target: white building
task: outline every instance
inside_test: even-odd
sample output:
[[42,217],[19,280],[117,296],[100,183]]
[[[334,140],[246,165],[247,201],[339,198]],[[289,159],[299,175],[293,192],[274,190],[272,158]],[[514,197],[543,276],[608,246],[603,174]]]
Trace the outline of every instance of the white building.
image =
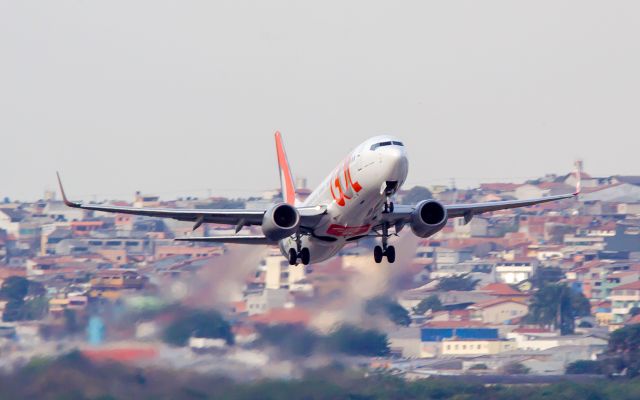
[[289,301],[289,293],[287,289],[265,289],[260,291],[250,292],[245,294],[246,306],[247,312],[249,316],[257,314],[263,314],[274,308],[283,308]]
[[305,266],[301,264],[297,265],[289,265],[288,261],[279,254],[274,251],[264,259],[265,281],[265,288],[270,289],[278,289],[282,288],[289,289],[295,288],[295,290],[302,291],[310,290],[305,280],[306,276],[306,270]]
[[537,265],[537,261],[533,260],[516,260],[518,259],[510,261],[501,261],[496,264],[495,271],[496,276],[499,281],[508,284],[517,284],[521,282],[532,278],[535,272]]

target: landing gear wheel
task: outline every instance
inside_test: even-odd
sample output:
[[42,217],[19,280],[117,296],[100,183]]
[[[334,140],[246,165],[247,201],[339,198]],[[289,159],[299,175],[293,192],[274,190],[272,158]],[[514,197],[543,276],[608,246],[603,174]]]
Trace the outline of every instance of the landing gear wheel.
[[295,249],[291,248],[289,251],[288,262],[289,260],[289,265],[295,265],[297,261],[297,253]]
[[383,252],[382,247],[378,246],[375,246],[374,249],[374,259],[376,263],[381,263],[383,256]]
[[396,255],[395,248],[394,246],[390,246],[386,249],[385,254],[389,263],[394,263]]
[[300,257],[303,265],[308,265],[310,261],[310,253],[309,249],[305,247],[300,252]]

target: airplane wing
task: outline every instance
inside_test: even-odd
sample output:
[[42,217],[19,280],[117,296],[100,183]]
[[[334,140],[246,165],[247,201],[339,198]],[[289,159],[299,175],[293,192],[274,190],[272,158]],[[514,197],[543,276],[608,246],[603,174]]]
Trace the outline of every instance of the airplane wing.
[[[579,193],[579,187],[576,192],[568,194],[550,196],[538,198],[522,200],[511,200],[488,202],[448,205],[445,206],[449,218],[464,217],[467,223],[476,215],[488,212],[530,206],[543,203],[572,198],[576,197]],[[382,221],[386,222],[393,226],[394,225],[408,223],[416,206],[396,205],[393,212],[383,214]]]
[[262,235],[240,235],[236,236],[230,235],[228,236],[198,237],[190,237],[178,238],[174,240],[179,241],[200,242],[219,243],[251,244],[266,245],[278,244]]
[[[63,199],[64,203],[69,207],[101,212],[129,214],[153,217],[169,218],[181,221],[194,222],[194,230],[198,228],[202,223],[217,223],[235,225],[237,230],[244,226],[253,225],[261,225],[265,210],[233,209],[182,209],[160,208],[141,208],[125,206],[116,206],[93,204],[86,204],[79,202],[68,201],[58,173],[58,181]],[[318,207],[297,207],[301,221],[300,225],[302,229],[312,229],[326,211],[326,208]]]

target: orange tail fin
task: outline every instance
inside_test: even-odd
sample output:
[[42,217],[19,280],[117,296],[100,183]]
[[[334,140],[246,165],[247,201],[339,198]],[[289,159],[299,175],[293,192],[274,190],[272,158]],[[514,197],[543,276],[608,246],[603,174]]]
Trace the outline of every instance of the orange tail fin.
[[296,200],[295,197],[295,190],[293,178],[286,154],[283,144],[281,135],[279,131],[275,131],[275,138],[277,155],[283,200],[290,205],[294,205]]

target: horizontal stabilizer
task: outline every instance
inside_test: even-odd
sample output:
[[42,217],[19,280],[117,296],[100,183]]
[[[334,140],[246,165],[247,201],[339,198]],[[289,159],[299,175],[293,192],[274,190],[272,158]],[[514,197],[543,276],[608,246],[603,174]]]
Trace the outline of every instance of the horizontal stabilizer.
[[264,236],[256,235],[233,235],[231,236],[224,236],[202,237],[191,237],[175,238],[176,241],[204,242],[219,243],[251,244],[252,245],[272,245],[278,243],[269,239]]

